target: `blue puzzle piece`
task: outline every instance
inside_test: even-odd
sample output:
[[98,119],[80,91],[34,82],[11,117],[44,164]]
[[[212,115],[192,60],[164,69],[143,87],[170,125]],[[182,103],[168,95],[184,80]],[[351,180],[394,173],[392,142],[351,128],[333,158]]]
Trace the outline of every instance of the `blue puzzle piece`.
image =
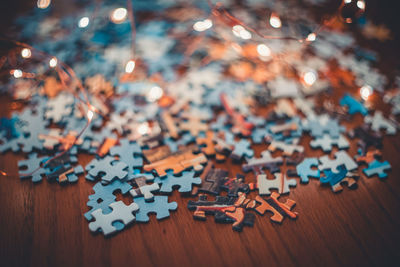
[[250,158],[252,158],[254,155],[254,151],[251,149],[249,141],[245,139],[242,139],[238,142],[234,142],[234,148],[231,154],[231,158],[234,160],[240,160],[245,157]]
[[192,184],[197,184],[197,185],[201,184],[201,178],[195,178],[195,172],[193,171],[189,171],[185,172],[182,172],[182,175],[177,177],[172,174],[174,173],[168,173],[166,177],[165,178],[161,178],[157,177],[154,182],[161,183],[162,185],[160,191],[161,192],[170,193],[173,191],[173,187],[178,186],[179,186],[179,190],[178,191],[182,193],[186,192],[190,192],[192,189]]
[[263,143],[265,135],[267,134],[267,130],[264,128],[256,128],[252,130],[251,137],[254,144],[259,144]]
[[110,150],[110,154],[113,156],[118,156],[120,161],[121,161],[128,165],[128,170],[130,174],[133,173],[133,169],[135,168],[142,167],[143,163],[143,160],[141,156],[139,156],[143,153],[140,147],[137,143],[133,143],[131,142],[127,139],[122,139],[119,141],[119,145],[114,146]]
[[84,214],[85,218],[88,220],[92,219],[91,213],[97,209],[102,209],[103,213],[106,214],[110,212],[109,204],[113,203],[116,199],[114,192],[118,190],[123,194],[127,193],[127,192],[133,187],[126,182],[117,179],[112,182],[106,185],[104,185],[99,182],[94,185],[93,189],[95,193],[89,196],[89,200],[86,205],[92,208],[92,209]]
[[321,177],[320,180],[321,183],[328,183],[332,186],[334,186],[339,183],[346,177],[347,171],[347,170],[344,165],[341,165],[336,168],[340,171],[338,172],[333,172],[330,170],[324,170],[325,177]]
[[169,217],[170,213],[169,211],[172,210],[176,210],[178,206],[176,202],[168,202],[168,196],[155,196],[153,202],[146,202],[144,198],[143,197],[135,199],[134,202],[139,205],[139,210],[137,214],[136,215],[136,221],[139,222],[148,222],[149,220],[148,214],[151,213],[156,213],[156,218],[159,220],[164,218]]
[[[46,157],[38,157],[36,153],[33,153],[29,155],[27,160],[23,160],[18,162],[18,166],[20,170],[19,173],[21,179],[32,178],[32,182],[37,183],[35,182],[39,182],[42,180],[42,176],[45,175],[45,169],[40,166],[50,158]],[[22,168],[26,168],[26,170],[21,170]]]
[[123,162],[119,161],[114,158],[110,156],[106,156],[105,158],[99,159],[93,159],[86,167],[87,174],[86,179],[91,180],[95,180],[97,176],[101,176],[102,181],[106,183],[111,182],[115,178],[122,179],[126,177],[128,173],[127,170],[128,165]]
[[369,163],[368,168],[363,169],[364,174],[370,177],[376,174],[380,178],[385,178],[387,177],[387,173],[385,173],[385,170],[387,170],[391,169],[391,166],[389,162],[388,161],[380,162],[376,160],[372,161],[374,162]]
[[319,162],[317,158],[305,158],[301,163],[296,166],[296,169],[297,173],[300,177],[302,183],[308,183],[309,181],[309,177],[318,178],[320,177],[320,170],[318,169],[314,170],[310,168],[313,166],[319,167],[318,166]]
[[345,95],[339,102],[341,106],[347,106],[348,108],[348,113],[352,115],[358,112],[364,116],[368,114],[368,111],[366,107],[360,102],[353,97],[348,94],[345,94]]
[[3,137],[8,138],[6,139],[17,138],[20,136],[20,127],[18,127],[18,125],[19,119],[15,116],[13,116],[13,117],[9,119],[4,117],[0,118],[0,132],[4,132]]

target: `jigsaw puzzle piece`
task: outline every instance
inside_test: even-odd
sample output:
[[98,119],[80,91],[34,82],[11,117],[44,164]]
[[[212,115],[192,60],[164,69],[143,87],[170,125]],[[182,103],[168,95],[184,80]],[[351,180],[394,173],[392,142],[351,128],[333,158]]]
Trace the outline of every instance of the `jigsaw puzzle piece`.
[[312,168],[313,166],[318,167],[319,162],[317,158],[305,158],[301,163],[296,166],[296,169],[297,173],[300,177],[301,182],[304,183],[308,183],[310,177],[317,178],[321,177],[320,176],[320,172],[318,169],[314,170]]
[[298,184],[297,183],[295,179],[287,179],[285,174],[280,173],[275,173],[275,179],[267,179],[267,175],[265,174],[261,174],[257,175],[257,186],[260,195],[270,195],[271,193],[270,189],[277,189],[279,194],[286,194],[290,193],[290,187],[294,187]]
[[341,165],[337,167],[339,171],[340,172],[335,173],[330,170],[324,170],[325,177],[321,177],[320,180],[321,183],[329,183],[331,187],[333,192],[339,192],[343,190],[343,187],[340,185],[343,183],[347,183],[347,186],[351,189],[357,188],[356,187],[356,180],[351,177],[347,177],[348,171],[345,167],[345,165]]
[[268,150],[273,152],[279,149],[280,150],[282,150],[284,155],[288,155],[289,156],[293,154],[294,152],[303,153],[304,149],[302,146],[293,144],[288,144],[284,142],[276,141],[272,141],[269,146],[268,149]]
[[391,168],[391,166],[389,162],[388,161],[380,162],[376,160],[375,160],[368,164],[368,168],[363,169],[363,173],[367,176],[370,177],[376,174],[380,178],[386,178],[387,176],[386,170],[390,170]]
[[20,178],[23,179],[31,178],[33,183],[41,182],[42,178],[46,173],[45,168],[44,170],[43,165],[49,158],[49,157],[42,156],[44,157],[38,157],[36,153],[33,153],[28,155],[28,159],[19,161],[18,164]]
[[110,148],[110,154],[113,156],[118,156],[119,160],[123,162],[128,165],[128,171],[129,173],[133,173],[133,169],[136,168],[142,167],[143,163],[143,160],[141,156],[142,155],[142,151],[138,143],[132,142],[127,139],[121,139],[120,141],[119,139],[119,144]]
[[246,164],[243,165],[242,169],[244,172],[248,172],[252,170],[255,171],[261,170],[261,169],[265,168],[269,169],[272,173],[278,171],[279,171],[279,167],[277,167],[283,163],[283,158],[281,157],[272,157],[270,151],[266,150],[261,153],[261,158],[256,158],[248,159]]
[[210,161],[206,166],[204,171],[203,172],[200,177],[202,181],[201,186],[198,188],[193,188],[192,193],[193,195],[197,194],[197,192],[207,193],[215,195],[218,195],[224,182],[226,177],[228,177],[228,172],[224,170],[215,168],[213,168],[213,165]]
[[356,113],[359,113],[363,115],[364,116],[368,114],[368,110],[367,109],[361,102],[357,100],[353,97],[348,94],[345,94],[341,99],[339,103],[342,106],[347,106],[349,115],[352,115]]
[[84,214],[85,218],[89,220],[93,219],[91,215],[94,210],[101,209],[104,214],[111,212],[111,210],[108,205],[112,203],[117,199],[114,193],[118,190],[123,194],[127,193],[132,187],[127,182],[116,179],[110,183],[105,185],[100,182],[96,183],[93,187],[95,193],[89,196],[89,201],[87,202],[87,206],[93,208]]
[[254,209],[259,213],[259,214],[264,215],[266,211],[273,213],[273,215],[271,218],[272,221],[278,223],[282,223],[283,219],[286,217],[288,217],[292,219],[296,219],[298,215],[297,211],[296,213],[291,211],[294,206],[297,203],[289,198],[285,203],[278,202],[278,198],[281,196],[277,193],[273,192],[271,196],[265,199],[260,196],[256,196],[256,202],[260,203],[260,205]]
[[118,229],[112,224],[117,221],[122,222],[125,226],[129,224],[135,220],[133,213],[139,209],[139,207],[136,203],[132,203],[127,206],[121,201],[110,203],[109,207],[113,210],[107,214],[102,213],[102,209],[98,209],[91,213],[95,220],[94,222],[89,223],[89,227],[90,231],[95,232],[101,230],[105,236],[107,236],[116,232],[122,229]]
[[230,156],[233,160],[238,161],[242,160],[244,157],[248,158],[252,158],[254,155],[254,151],[251,149],[249,140],[243,139],[242,139],[238,142],[234,142],[234,148]]
[[174,176],[171,172],[170,174],[169,172],[165,178],[158,178],[158,176],[155,180],[156,183],[161,183],[161,187],[160,192],[166,193],[170,193],[172,192],[174,187],[179,187],[178,191],[182,193],[192,192],[192,185],[194,184],[198,185],[201,184],[201,178],[195,178],[195,171],[185,172],[186,171],[182,172],[181,176]]
[[371,124],[371,129],[376,132],[380,132],[380,129],[384,129],[388,135],[393,135],[397,133],[396,127],[393,123],[384,117],[381,111],[377,110],[377,112],[376,110],[373,117],[371,116],[366,116],[364,120],[367,124]]
[[313,148],[320,148],[325,152],[329,152],[333,149],[333,145],[335,145],[340,149],[345,149],[349,148],[349,143],[343,135],[340,135],[339,138],[331,138],[328,134],[324,134],[322,137],[318,138],[315,139],[310,142],[310,146]]
[[148,214],[151,213],[156,213],[156,214],[157,221],[170,216],[170,210],[176,210],[178,206],[176,202],[168,202],[168,196],[155,196],[153,202],[146,202],[144,198],[137,198],[133,201],[139,206],[139,210],[136,214],[136,221],[141,222],[148,222],[149,220]]
[[89,180],[95,180],[97,176],[101,176],[102,182],[107,183],[111,182],[115,177],[121,180],[126,177],[128,173],[126,170],[129,166],[123,162],[117,160],[113,157],[109,156],[104,157],[106,158],[93,159],[86,167],[86,171],[88,171],[88,175],[85,177]]
[[[133,198],[140,197],[144,197],[145,201],[152,201],[154,200],[154,196],[152,192],[155,192],[160,190],[158,183],[154,182],[154,177],[153,174],[147,173],[135,173],[133,176],[128,178],[129,181],[133,181],[136,184],[137,188],[130,189],[130,193]],[[148,182],[152,182],[154,183],[149,184]]]
[[328,155],[323,156],[318,159],[321,163],[321,164],[318,169],[322,170],[331,169],[332,171],[333,172],[338,173],[339,171],[338,166],[343,165],[345,165],[345,167],[348,171],[352,171],[358,167],[356,163],[353,160],[346,152],[347,151],[340,150],[342,151],[337,151],[335,154],[335,158],[334,160],[330,159]]

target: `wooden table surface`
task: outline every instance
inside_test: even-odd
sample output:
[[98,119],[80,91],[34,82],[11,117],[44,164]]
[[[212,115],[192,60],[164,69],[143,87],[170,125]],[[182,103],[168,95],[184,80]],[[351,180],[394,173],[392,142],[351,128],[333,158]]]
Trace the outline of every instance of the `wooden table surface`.
[[[124,266],[128,265],[186,266],[190,265],[227,266],[267,265],[272,266],[353,266],[399,266],[400,214],[400,139],[398,135],[384,137],[383,157],[393,165],[388,179],[360,177],[356,191],[345,188],[342,193],[334,194],[329,187],[320,186],[319,181],[312,179],[308,185],[299,184],[288,196],[297,202],[295,209],[299,214],[298,220],[285,219],[282,225],[270,222],[270,215],[256,216],[255,227],[245,227],[241,233],[233,231],[229,225],[215,223],[211,215],[205,222],[195,221],[187,207],[188,197],[181,197],[177,191],[171,195],[170,201],[178,201],[178,210],[168,219],[157,221],[153,215],[149,224],[134,223],[122,232],[111,238],[105,238],[100,234],[92,234],[83,215],[88,209],[86,203],[94,185],[81,177],[76,185],[63,186],[45,181],[39,184],[33,184],[29,180],[21,181],[18,176],[17,161],[23,158],[22,154],[7,153],[0,156],[0,170],[8,172],[9,176],[0,176],[0,261],[2,266]],[[0,97],[0,116],[10,115],[10,103],[6,97]],[[306,135],[302,141],[308,156],[319,156],[323,154],[320,150],[310,150],[308,143],[310,138]],[[230,170],[230,176],[239,173],[241,166],[228,163],[216,165]],[[357,115],[353,121],[344,123],[348,128],[360,123],[361,117]],[[90,160],[91,156],[81,155],[78,159],[83,166]],[[254,146],[257,157],[267,145]],[[122,199],[127,205],[132,199],[118,194],[117,199]],[[355,155],[356,145],[353,140],[349,152]],[[247,174],[246,181],[254,181],[254,174]],[[280,200],[284,202],[287,196],[283,196]]]

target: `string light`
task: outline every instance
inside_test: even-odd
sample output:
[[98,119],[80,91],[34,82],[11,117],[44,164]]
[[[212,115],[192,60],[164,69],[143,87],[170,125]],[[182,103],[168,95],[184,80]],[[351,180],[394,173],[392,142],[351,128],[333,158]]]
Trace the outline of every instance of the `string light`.
[[14,69],[16,70],[12,70],[11,73],[15,78],[21,78],[23,76],[23,72],[19,69]]
[[88,122],[89,121],[91,121],[94,115],[93,111],[89,109],[87,113]]
[[362,99],[366,101],[373,92],[373,88],[372,87],[368,85],[365,85],[360,88],[360,92]]
[[41,9],[45,9],[51,4],[51,0],[38,0],[37,3],[37,7]]
[[54,57],[50,59],[49,64],[50,67],[55,68],[57,66],[58,62],[57,58]]
[[351,23],[355,20],[359,18],[365,12],[366,4],[364,0],[343,0],[343,2],[339,9],[341,16],[344,20],[347,23]]
[[358,0],[357,3],[357,7],[362,10],[365,10],[365,1],[363,0]]
[[208,19],[206,19],[202,21],[198,21],[193,25],[193,29],[200,32],[204,31],[212,27],[213,25],[212,20]]
[[239,25],[234,25],[232,29],[233,34],[238,37],[246,40],[251,39],[252,36],[250,32],[246,30],[243,26]]
[[110,18],[113,23],[119,24],[123,22],[127,17],[127,15],[128,13],[126,8],[118,8],[114,10],[113,10],[111,14]]
[[89,17],[82,17],[79,21],[78,23],[78,27],[81,28],[86,28],[89,24],[90,20]]
[[29,48],[25,48],[21,50],[21,56],[24,58],[30,58],[31,56],[31,50]]
[[312,42],[316,40],[316,34],[315,33],[311,33],[307,36],[306,41]]
[[128,61],[125,67],[125,72],[128,73],[132,73],[134,69],[136,64],[134,60],[129,60],[131,61]]
[[280,28],[282,25],[280,18],[274,13],[272,13],[269,20],[270,25],[274,28]]
[[303,79],[304,83],[308,86],[311,86],[316,82],[317,78],[317,74],[316,72],[311,70],[312,71],[308,71],[303,74]]
[[263,44],[259,44],[257,47],[257,51],[260,57],[260,59],[264,60],[271,56],[271,51],[270,49],[267,45]]
[[155,86],[151,88],[147,95],[147,97],[148,101],[153,102],[157,101],[159,99],[163,96],[163,92],[162,88],[158,87],[159,86]]

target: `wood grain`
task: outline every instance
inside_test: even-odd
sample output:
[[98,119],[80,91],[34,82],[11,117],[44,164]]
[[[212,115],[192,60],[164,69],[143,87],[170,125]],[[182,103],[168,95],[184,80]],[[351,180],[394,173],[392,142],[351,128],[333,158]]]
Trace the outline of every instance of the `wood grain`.
[[[132,224],[124,231],[111,238],[105,238],[100,234],[92,234],[83,215],[88,209],[86,203],[94,185],[81,177],[76,185],[61,186],[55,183],[49,184],[46,180],[36,186],[29,181],[21,181],[18,176],[17,161],[23,158],[22,154],[7,153],[0,156],[0,170],[7,172],[9,176],[0,176],[0,266],[189,266],[355,266],[398,266],[399,259],[400,219],[400,139],[398,135],[390,137],[386,136],[384,140],[383,158],[391,162],[392,170],[387,180],[360,177],[356,191],[345,188],[342,193],[334,194],[329,187],[322,187],[316,179],[305,185],[299,184],[290,194],[290,198],[298,202],[294,210],[300,213],[296,221],[285,219],[282,225],[270,222],[269,214],[257,217],[253,228],[245,227],[242,233],[233,232],[230,225],[216,224],[211,216],[204,222],[193,220],[192,213],[185,207],[189,198],[182,197],[175,191],[169,199],[178,202],[178,210],[172,213],[169,219],[157,221],[153,215],[148,224]],[[10,102],[3,96],[0,100],[0,116],[10,115]],[[228,169],[232,176],[241,171],[241,166],[229,162],[216,165]],[[318,150],[310,150],[308,143],[311,138],[305,137],[302,143],[306,148],[306,155],[319,156],[323,153]],[[397,65],[399,59],[391,56],[390,51],[396,50],[380,49]],[[91,156],[81,155],[78,159],[83,166],[90,160]],[[344,123],[348,127],[360,122],[361,118],[357,116],[353,121]],[[386,61],[381,68],[391,71],[393,67]],[[255,147],[257,157],[267,145]],[[117,196],[127,204],[132,201],[129,197]],[[247,174],[246,181],[254,181],[254,175]],[[355,154],[356,144],[352,142],[350,152]]]
[[[1,260],[8,266],[103,266],[128,264],[177,266],[178,265],[219,266],[260,265],[283,266],[308,265],[318,266],[329,265],[395,266],[399,258],[398,249],[400,218],[400,190],[398,149],[399,141],[398,136],[385,137],[383,157],[389,160],[393,167],[388,179],[368,178],[362,176],[358,181],[358,188],[354,190],[344,189],[343,193],[333,194],[330,188],[321,186],[317,180],[312,180],[306,185],[299,184],[290,194],[290,198],[297,202],[295,209],[300,215],[296,221],[285,219],[282,225],[270,222],[269,215],[257,216],[254,228],[245,227],[242,233],[233,232],[230,225],[216,224],[211,216],[204,222],[193,220],[192,214],[186,207],[189,198],[180,196],[176,191],[171,196],[171,200],[178,202],[179,209],[171,214],[171,218],[158,221],[153,216],[148,224],[133,224],[124,231],[111,238],[105,238],[100,234],[93,235],[88,228],[88,223],[82,215],[88,210],[86,203],[92,190],[93,183],[87,181],[82,177],[76,185],[62,186],[44,181],[36,186],[29,181],[19,181],[17,163],[24,155],[8,153],[0,157],[0,169],[6,171],[10,176],[0,177],[0,197],[2,205],[0,212]],[[229,162],[216,166],[228,169],[231,175],[241,172],[241,165],[236,165]],[[303,139],[307,155],[322,156],[322,151],[309,149],[309,136]],[[84,165],[92,158],[87,155],[79,155],[79,161]],[[267,145],[254,146],[257,157]],[[116,195],[127,204],[132,201],[129,197]],[[254,181],[254,174],[246,174],[246,181]],[[354,141],[349,152],[354,154],[356,146]],[[7,112],[7,105],[3,105],[1,113]]]

